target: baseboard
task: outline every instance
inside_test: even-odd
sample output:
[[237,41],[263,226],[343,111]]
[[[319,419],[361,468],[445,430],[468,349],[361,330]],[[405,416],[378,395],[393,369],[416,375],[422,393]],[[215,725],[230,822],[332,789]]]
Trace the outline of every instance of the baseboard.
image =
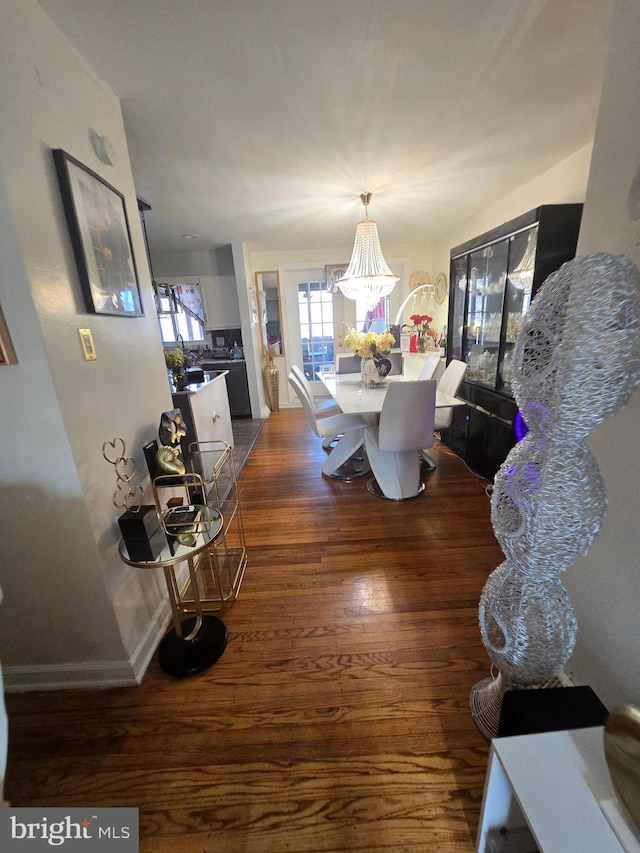
[[62,690],[97,690],[118,687],[132,687],[140,684],[171,618],[169,603],[165,601],[160,603],[146,633],[142,638],[129,661],[94,661],[47,665],[19,666],[3,666],[4,688],[7,693]]

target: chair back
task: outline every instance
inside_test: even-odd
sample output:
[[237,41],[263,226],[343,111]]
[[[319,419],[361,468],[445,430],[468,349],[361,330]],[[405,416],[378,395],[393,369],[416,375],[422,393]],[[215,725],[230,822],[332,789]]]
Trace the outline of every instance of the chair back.
[[291,371],[297,379],[313,406],[313,393],[309,381],[303,371],[299,366],[295,364],[291,366]]
[[336,358],[335,367],[335,374],[356,373],[360,373],[361,369],[361,364],[360,359],[358,359],[353,355],[343,355],[339,354]]
[[390,383],[385,396],[379,420],[378,446],[381,451],[421,450],[432,445],[433,441],[436,394],[436,380],[415,380]]
[[431,379],[437,368],[440,360],[439,354],[435,356],[430,356],[426,358],[417,378],[420,380],[424,380]]
[[450,396],[456,396],[468,367],[467,363],[456,359],[451,359],[438,383],[438,390]]
[[[451,359],[438,383],[438,390],[443,393],[455,397],[465,376],[468,367],[467,363],[456,359]],[[436,413],[435,425],[435,429],[439,430],[447,428],[451,425],[453,418],[453,407],[444,407],[438,409]]]
[[299,379],[292,370],[288,376],[288,380],[300,402],[310,425],[314,432],[319,437],[323,437],[319,429],[313,406],[302,384]]
[[403,372],[403,356],[402,352],[390,352],[387,357],[391,362],[392,366],[389,375],[401,375]]

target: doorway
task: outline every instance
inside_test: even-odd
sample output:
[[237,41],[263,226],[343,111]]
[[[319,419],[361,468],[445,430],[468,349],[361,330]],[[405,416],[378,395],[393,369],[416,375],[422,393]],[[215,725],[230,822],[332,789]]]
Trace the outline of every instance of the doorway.
[[343,345],[348,326],[379,332],[389,327],[393,320],[392,314],[400,300],[398,287],[372,311],[368,311],[364,305],[343,296],[340,292],[331,294],[326,287],[324,266],[298,265],[293,264],[280,267],[280,279],[283,302],[284,324],[286,329],[289,363],[302,366],[308,381],[317,382],[316,372],[333,372],[338,355],[352,353]]

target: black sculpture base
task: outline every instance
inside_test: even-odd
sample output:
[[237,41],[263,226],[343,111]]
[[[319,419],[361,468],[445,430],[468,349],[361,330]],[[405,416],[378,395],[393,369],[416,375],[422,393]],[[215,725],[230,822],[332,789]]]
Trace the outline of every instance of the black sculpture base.
[[[203,615],[201,628],[193,639],[187,640],[178,636],[174,627],[167,633],[159,645],[158,654],[159,663],[164,672],[175,677],[185,677],[199,674],[214,664],[224,652],[227,642],[227,629],[223,621],[216,616]],[[180,623],[183,635],[188,636],[195,625],[197,617],[193,616]]]

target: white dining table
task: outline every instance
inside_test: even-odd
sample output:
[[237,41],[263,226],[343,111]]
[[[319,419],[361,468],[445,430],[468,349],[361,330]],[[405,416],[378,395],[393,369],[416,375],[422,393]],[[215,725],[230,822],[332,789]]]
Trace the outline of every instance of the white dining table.
[[[331,396],[346,414],[361,414],[372,427],[377,425],[389,382],[412,381],[402,374],[387,376],[385,385],[380,388],[363,387],[360,373],[353,373],[341,374],[317,372],[317,376]],[[436,409],[461,406],[466,405],[463,400],[436,390]],[[432,470],[436,468],[436,461],[423,449],[421,454],[424,464]]]
[[[382,408],[388,385],[381,388],[367,388],[363,387],[360,373],[352,373],[340,374],[317,372],[317,376],[331,396],[346,414],[360,414],[364,416],[379,416]],[[436,408],[445,408],[465,405],[465,401],[437,390],[436,395]],[[411,381],[403,375],[393,375],[386,378],[387,383],[402,381]]]

